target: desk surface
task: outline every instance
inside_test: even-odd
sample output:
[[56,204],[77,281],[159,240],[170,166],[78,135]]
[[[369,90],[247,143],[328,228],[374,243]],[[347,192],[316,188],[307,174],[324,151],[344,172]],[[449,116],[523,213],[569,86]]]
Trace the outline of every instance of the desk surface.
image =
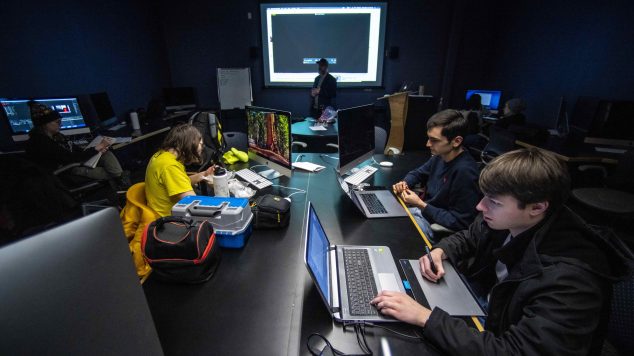
[[330,124],[326,126],[326,130],[318,131],[312,131],[309,127],[314,125],[314,121],[306,120],[294,123],[293,122],[291,130],[292,135],[306,136],[329,137],[338,137],[338,126],[337,122]]
[[563,161],[573,163],[578,162],[614,164],[618,163],[619,155],[610,153],[598,152],[594,149],[596,145],[587,144],[571,138],[563,138],[556,136],[549,136],[545,143],[533,143],[525,142],[520,140],[516,141],[517,145],[524,148],[530,148],[534,147],[549,151],[553,153]]
[[[367,220],[358,211],[351,201],[344,196],[337,184],[332,162],[315,154],[305,154],[304,160],[329,167],[317,174],[294,170],[292,179],[282,177],[273,183],[306,190],[307,194],[295,194],[292,198],[290,226],[281,230],[255,230],[243,250],[224,249],[222,259],[215,276],[209,282],[199,285],[178,285],[156,282],[150,277],[143,286],[166,355],[204,353],[246,355],[256,354],[269,355],[287,355],[308,354],[306,339],[311,332],[319,332],[330,339],[336,347],[349,352],[358,352],[355,332],[345,332],[342,326],[333,322],[310,279],[303,262],[303,246],[302,235],[307,201],[312,201],[332,243],[386,245],[390,247],[395,258],[418,258],[423,252],[423,241],[409,218],[400,218]],[[370,182],[376,185],[388,185],[401,178],[412,168],[424,162],[428,155],[411,153],[402,156],[376,157],[380,160],[392,160],[395,164],[392,168],[380,167]],[[373,351],[379,352],[381,340],[388,345],[394,354],[415,353],[428,355],[431,349],[423,343],[406,341],[381,330],[371,329],[368,340]],[[402,324],[392,326],[411,333],[412,327]],[[274,186],[271,193],[287,195]]]

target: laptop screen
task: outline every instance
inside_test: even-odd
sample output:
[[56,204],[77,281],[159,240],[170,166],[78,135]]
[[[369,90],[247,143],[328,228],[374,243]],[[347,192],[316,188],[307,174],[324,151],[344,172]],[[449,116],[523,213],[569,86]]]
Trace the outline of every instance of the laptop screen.
[[329,306],[331,305],[331,297],[329,281],[329,276],[328,249],[330,244],[324,230],[312,205],[313,204],[309,204],[307,224],[306,261],[308,267],[322,296]]

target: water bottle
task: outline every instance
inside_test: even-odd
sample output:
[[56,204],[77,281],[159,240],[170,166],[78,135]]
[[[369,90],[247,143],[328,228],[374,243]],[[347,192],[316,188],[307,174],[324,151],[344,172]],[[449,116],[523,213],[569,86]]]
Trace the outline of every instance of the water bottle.
[[213,181],[214,189],[214,196],[225,197],[230,197],[229,190],[228,181],[229,175],[225,169],[221,167],[216,167],[214,173]]

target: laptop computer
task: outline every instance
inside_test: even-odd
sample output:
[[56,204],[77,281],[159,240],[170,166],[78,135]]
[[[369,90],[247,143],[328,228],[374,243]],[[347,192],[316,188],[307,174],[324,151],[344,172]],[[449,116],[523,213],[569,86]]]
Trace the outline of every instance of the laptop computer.
[[14,243],[0,249],[0,307],[2,318],[0,325],[0,351],[12,354],[139,354],[163,355],[162,349],[149,307],[135,270],[118,212],[111,207]]
[[380,313],[377,309],[368,303],[381,291],[386,290],[404,292],[397,268],[390,250],[387,246],[367,246],[331,245],[314,208],[309,201],[306,220],[304,260],[310,275],[332,317],[338,321],[397,321]]
[[407,216],[407,213],[402,206],[397,200],[391,191],[383,188],[378,189],[360,190],[352,189],[336,171],[335,174],[339,184],[346,195],[350,198],[360,211],[364,214],[366,218],[380,218],[403,217]]

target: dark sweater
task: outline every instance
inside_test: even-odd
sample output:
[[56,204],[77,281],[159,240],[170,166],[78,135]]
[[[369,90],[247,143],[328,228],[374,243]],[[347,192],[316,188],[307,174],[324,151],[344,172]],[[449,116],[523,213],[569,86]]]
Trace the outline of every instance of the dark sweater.
[[51,172],[60,167],[71,163],[82,162],[90,158],[97,153],[94,149],[89,149],[85,151],[79,147],[74,145],[62,136],[59,136],[57,141],[47,135],[39,130],[35,129],[30,132],[30,138],[27,143],[26,150],[29,159],[38,164],[47,171]]
[[476,163],[466,150],[465,151],[449,162],[444,162],[440,156],[433,156],[422,166],[409,172],[404,179],[410,188],[419,183],[425,186],[425,195],[423,199],[427,204],[426,208],[422,210],[422,215],[431,223],[437,223],[447,228],[455,231],[465,229],[472,223],[478,213],[475,208],[481,197],[478,185],[479,170]]
[[[320,92],[318,96],[318,109],[324,108],[328,106],[334,106],[334,98],[336,97],[337,83],[336,79],[329,73],[327,73],[322,83],[320,88]],[[320,76],[318,75],[315,79],[313,84],[313,88],[317,88],[319,84]]]

